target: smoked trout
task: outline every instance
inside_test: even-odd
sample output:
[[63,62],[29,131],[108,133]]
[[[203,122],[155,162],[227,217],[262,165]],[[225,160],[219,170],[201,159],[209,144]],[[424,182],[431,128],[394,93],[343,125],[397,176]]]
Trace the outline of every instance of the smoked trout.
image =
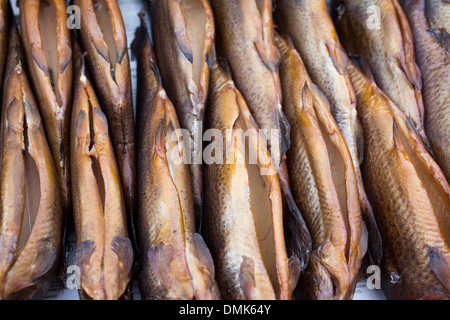
[[450,2],[443,1],[405,0],[402,4],[410,23],[414,38],[415,50],[417,62],[422,73],[423,85],[422,91],[423,95],[425,112],[425,130],[436,160],[443,171],[448,181],[450,181],[450,33]]
[[137,250],[137,242],[135,232],[136,180],[136,159],[135,140],[134,115],[132,95],[131,75],[125,27],[117,0],[75,0],[72,2],[80,8],[81,22],[81,29],[77,31],[80,37],[83,50],[87,52],[87,62],[102,109],[107,118],[115,155],[119,169],[125,202],[125,206],[127,214],[127,221],[130,237]]
[[90,81],[85,70],[84,55],[76,56],[83,61],[74,63],[76,72],[71,129],[71,176],[73,208],[77,247],[75,253],[74,262],[80,269],[80,285],[79,293],[81,299],[105,300],[130,299],[131,279],[131,269],[133,262],[133,248],[128,235],[125,204],[123,193],[121,186],[120,174],[109,133],[107,119],[100,106]]
[[144,299],[195,299],[200,300],[219,299],[220,295],[215,278],[214,261],[201,235],[195,232],[194,197],[192,190],[188,164],[183,162],[183,158],[185,150],[175,109],[162,87],[159,73],[144,18],[144,12],[140,12],[141,26],[136,32],[136,37],[132,45],[134,53],[138,58],[137,143],[138,147],[138,227],[138,233],[142,254],[142,269],[140,283],[141,293]]
[[44,291],[48,288],[59,265],[62,240],[62,210],[61,193],[57,170],[44,131],[43,123],[30,85],[23,67],[25,63],[19,34],[14,24],[9,34],[8,56],[5,74],[1,128],[0,231],[0,299],[29,299],[39,290]]
[[291,146],[287,154],[287,161],[294,198],[304,216],[311,234],[313,245],[309,267],[302,275],[298,291],[301,297],[311,299],[351,299],[357,282],[362,259],[367,251],[367,231],[361,216],[356,176],[349,150],[330,111],[328,101],[312,81],[307,73],[301,58],[289,38],[276,34],[275,39],[281,56],[280,75],[283,97],[283,109],[291,126]]
[[241,299],[256,300],[279,299],[286,300],[291,299],[301,269],[300,260],[295,255],[288,259],[283,228],[283,215],[282,196],[276,169],[260,134],[259,129],[249,110],[243,97],[235,86],[228,72],[227,66],[222,67],[216,62],[211,69],[211,80],[209,106],[207,113],[207,132],[216,133],[213,143],[205,148],[206,153],[210,148],[215,160],[205,166],[205,195],[204,232],[206,240],[216,264],[217,277],[222,296],[226,299]]
[[215,30],[213,14],[209,2],[205,0],[154,0],[151,9],[152,14],[151,18],[156,57],[161,74],[163,85],[167,92],[168,96],[174,105],[182,128],[188,131],[188,135],[184,137],[189,143],[190,156],[188,160],[194,195],[194,201],[197,230],[200,230],[201,214],[203,203],[203,171],[202,166],[203,162],[202,151],[203,123],[209,84],[209,63],[215,36]]
[[375,83],[370,73],[370,68],[360,59],[357,64],[367,73],[367,77],[353,63],[349,63],[349,74],[356,92],[358,116],[362,125],[365,139],[365,158],[362,168],[363,175],[369,197],[383,238],[382,283],[383,291],[389,299],[450,299],[450,188],[443,173],[423,145],[414,128],[407,118],[393,102]]
[[[340,131],[345,140],[351,155],[357,180],[361,213],[367,228],[369,237],[367,258],[366,265],[379,264],[382,257],[382,240],[373,213],[372,207],[367,197],[360,169],[364,157],[363,138],[356,110],[356,97],[349,78],[347,70],[348,57],[339,40],[332,21],[328,12],[325,0],[282,0],[277,2],[275,15],[277,23],[282,31],[291,37],[295,48],[302,58],[307,71],[312,80],[329,101],[331,112]],[[315,97],[322,94],[316,90]]]

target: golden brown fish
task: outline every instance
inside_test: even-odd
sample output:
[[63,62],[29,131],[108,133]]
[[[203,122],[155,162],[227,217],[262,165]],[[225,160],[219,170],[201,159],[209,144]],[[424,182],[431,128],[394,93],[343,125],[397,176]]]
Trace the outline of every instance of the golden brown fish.
[[39,289],[47,289],[58,266],[62,240],[62,206],[58,176],[33,93],[23,68],[24,63],[20,37],[14,25],[9,36],[8,57],[5,75],[5,86],[2,112],[1,145],[0,214],[0,299],[29,299]]
[[81,71],[76,66],[76,79],[72,112],[71,135],[71,174],[73,208],[77,245],[74,261],[80,269],[80,285],[79,291],[81,299],[108,300],[124,299],[129,298],[130,272],[133,261],[133,249],[128,236],[125,205],[118,166],[115,159],[113,147],[109,135],[107,118],[101,110],[93,88],[85,73],[83,61],[80,65]]
[[66,24],[68,19],[66,2],[62,0],[19,0],[20,11],[21,31],[31,83],[37,96],[40,112],[44,122],[46,135],[52,152],[59,178],[64,212],[64,233],[68,219],[67,215],[71,213],[70,170],[69,155],[70,149],[69,145],[70,121],[72,101],[72,55],[70,31]]
[[351,299],[357,282],[362,259],[367,249],[367,231],[361,216],[356,178],[352,160],[347,146],[330,112],[328,102],[312,82],[298,53],[289,38],[275,34],[275,40],[281,56],[280,75],[283,97],[283,109],[291,126],[291,146],[287,154],[287,161],[294,197],[307,223],[313,243],[313,250],[311,254],[309,268],[301,275],[302,279],[297,289],[303,298],[328,299]]
[[[389,299],[450,299],[450,188],[443,173],[425,149],[414,129],[400,109],[376,85],[372,78],[365,75],[350,62],[349,72],[358,100],[358,115],[363,128],[365,140],[365,158],[362,168],[363,175],[369,198],[373,206],[376,218],[383,238],[382,285],[384,292]],[[363,65],[365,70],[370,69]]]
[[[425,130],[436,160],[443,171],[448,181],[450,181],[450,37],[449,30],[445,28],[450,25],[450,2],[438,1],[409,0],[401,2],[410,23],[414,38],[417,61],[421,71],[423,80],[423,95],[425,111]],[[440,14],[449,18],[447,19],[439,19]]]
[[[373,211],[366,194],[360,170],[360,165],[363,160],[363,142],[361,129],[358,121],[356,109],[356,97],[348,76],[347,67],[348,56],[339,41],[332,21],[328,12],[325,0],[283,0],[277,2],[276,15],[277,22],[283,32],[290,36],[296,49],[302,58],[308,73],[312,80],[325,95],[329,102],[331,111],[351,154],[356,175],[362,216],[367,227],[369,239],[368,246],[367,264],[379,264],[382,257],[382,243],[380,234],[373,215]],[[320,92],[316,92],[315,96],[320,96]]]
[[207,132],[216,133],[215,140],[205,148],[205,153],[211,148],[212,161],[205,167],[205,195],[204,234],[216,264],[217,277],[222,295],[225,299],[239,299],[258,300],[277,299],[290,300],[301,269],[300,260],[295,256],[288,260],[283,229],[283,218],[281,190],[275,167],[260,135],[259,130],[242,96],[227,73],[216,62],[211,69],[209,107],[207,111]]
[[9,31],[9,18],[10,16],[9,11],[10,9],[8,0],[0,0],[0,98],[3,85],[3,74],[5,66],[7,55],[7,49],[8,47],[7,42]]
[[369,65],[377,84],[394,102],[412,123],[425,146],[429,149],[429,145],[424,128],[424,110],[422,94],[422,81],[419,68],[416,64],[415,57],[413,36],[405,14],[397,0],[371,0],[353,1],[341,0],[338,9],[337,28],[340,39],[345,48],[350,55],[362,55]]
[[134,115],[131,82],[131,76],[125,26],[116,0],[74,0],[74,4],[80,6],[81,28],[78,33],[80,37],[82,46],[87,53],[87,61],[89,68],[102,109],[107,117],[110,133],[119,170],[125,202],[129,232],[133,245],[136,246],[135,227],[136,185],[136,161],[135,140]]
[[181,127],[187,130],[189,135],[185,138],[189,140],[191,155],[188,159],[194,195],[194,201],[197,229],[200,228],[203,192],[202,145],[203,123],[206,102],[208,93],[209,67],[209,61],[214,40],[215,30],[212,10],[207,0],[154,0],[151,7],[152,17],[151,17],[156,56],[161,73],[162,81],[168,95],[175,107]]
[[228,61],[235,84],[243,96],[266,142],[275,167],[278,172],[284,203],[284,214],[287,249],[290,255],[296,254],[301,260],[302,266],[306,267],[311,246],[311,239],[305,223],[292,197],[285,159],[285,154],[289,146],[289,125],[282,110],[280,82],[278,72],[278,68],[280,57],[273,39],[272,0],[212,0],[212,4],[217,26],[217,38],[218,52]]
[[138,100],[137,104],[138,150],[138,213],[138,232],[142,253],[142,270],[140,282],[140,290],[144,299],[194,299],[198,300],[219,299],[220,295],[215,278],[214,263],[210,253],[201,235],[195,232],[195,221],[193,195],[188,164],[183,162],[183,144],[176,112],[160,83],[160,76],[142,12],[140,16],[142,21],[133,44],[133,49],[138,59]]

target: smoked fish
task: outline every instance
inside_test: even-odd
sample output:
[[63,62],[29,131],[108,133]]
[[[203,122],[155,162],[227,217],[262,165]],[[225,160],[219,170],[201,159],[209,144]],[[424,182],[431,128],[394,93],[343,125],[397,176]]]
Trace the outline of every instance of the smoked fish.
[[137,140],[138,150],[138,233],[142,255],[142,269],[140,281],[140,289],[143,299],[195,299],[199,300],[220,299],[220,295],[215,278],[214,262],[202,236],[195,231],[194,198],[188,164],[184,162],[183,156],[185,151],[176,111],[162,86],[154,52],[151,45],[143,12],[140,12],[141,25],[136,32],[136,37],[132,46],[138,61]]
[[407,0],[401,2],[409,21],[413,35],[417,62],[422,74],[423,84],[422,90],[425,110],[425,130],[436,160],[443,171],[448,181],[450,181],[450,70],[450,2],[442,1]]
[[161,75],[163,85],[175,107],[181,128],[187,130],[188,134],[184,137],[189,143],[190,157],[186,158],[189,165],[194,195],[194,202],[197,230],[201,229],[201,215],[203,203],[203,171],[202,166],[203,162],[202,151],[203,124],[209,84],[209,73],[211,54],[215,36],[215,28],[213,14],[208,0],[154,0],[151,6],[151,16],[153,35],[156,57]]
[[361,216],[356,176],[351,156],[346,143],[330,111],[328,101],[309,77],[301,58],[288,37],[276,34],[275,40],[281,56],[280,75],[283,98],[283,108],[291,127],[291,146],[287,154],[287,161],[294,198],[305,218],[313,243],[309,266],[301,276],[298,292],[303,299],[351,299],[357,282],[361,263],[367,249],[367,231]]
[[131,286],[131,269],[134,257],[132,245],[128,234],[124,196],[121,184],[119,168],[115,156],[108,128],[108,121],[101,109],[93,88],[85,70],[85,54],[76,57],[83,60],[74,63],[75,76],[75,84],[71,123],[71,177],[74,221],[77,247],[74,260],[80,271],[80,283],[79,294],[81,299],[106,300],[129,299]]
[[[388,299],[450,299],[450,215],[450,188],[443,173],[423,145],[414,128],[407,118],[386,94],[375,84],[367,64],[360,59],[355,59],[355,64],[349,63],[349,74],[358,99],[357,108],[365,139],[365,158],[362,168],[363,175],[367,190],[383,239],[383,258],[381,266],[381,285]],[[358,66],[367,74],[359,71]]]
[[62,208],[60,184],[58,174],[44,130],[43,123],[29,82],[25,73],[23,50],[20,37],[15,25],[11,25],[4,85],[1,129],[0,194],[0,299],[29,299],[39,291],[45,291],[49,286],[58,268],[62,241]]
[[62,0],[21,0],[19,2],[22,39],[31,83],[34,89],[39,107],[43,120],[46,134],[52,153],[59,177],[64,214],[63,229],[65,239],[66,225],[72,214],[70,184],[70,144],[69,140],[72,99],[72,89],[73,71],[71,34],[66,24],[68,19],[66,1]]
[[[365,260],[367,265],[378,264],[382,257],[382,240],[373,213],[371,205],[367,197],[360,169],[360,165],[364,159],[363,137],[356,110],[356,97],[349,78],[347,69],[348,57],[338,38],[333,22],[327,10],[327,4],[325,0],[280,0],[276,5],[275,17],[280,30],[291,38],[295,48],[301,56],[307,71],[312,80],[328,100],[331,112],[347,145],[351,155],[357,180],[361,213],[367,228],[369,238],[367,255]],[[316,92],[315,96],[320,96],[321,92]]]
[[87,52],[87,62],[102,109],[107,118],[116,159],[119,169],[127,215],[127,222],[130,237],[136,250],[137,244],[135,231],[136,183],[136,161],[134,115],[132,93],[131,75],[126,33],[125,27],[119,6],[116,0],[74,0],[73,4],[80,8],[81,22],[81,29],[77,30],[80,37],[83,50]]
[[210,94],[206,120],[208,131],[217,135],[212,143],[205,148],[205,153],[212,147],[215,161],[205,166],[205,192],[204,235],[216,265],[218,284],[224,299],[268,300],[273,299],[290,300],[301,270],[300,259],[294,254],[289,260],[284,237],[282,195],[276,169],[255,122],[243,97],[233,83],[226,63],[220,60],[221,65],[214,63],[211,69]]
[[429,150],[429,143],[424,128],[424,109],[422,93],[422,81],[420,71],[416,63],[415,57],[413,36],[407,19],[400,5],[397,0],[372,0],[352,1],[342,0],[338,5],[338,14],[336,26],[340,39],[349,55],[362,55],[371,69],[376,83],[393,101],[407,117],[414,127],[425,146]]
[[211,3],[213,8],[217,30],[217,53],[226,59],[232,74],[233,81],[244,98],[257,125],[261,131],[262,136],[266,143],[279,177],[283,198],[285,228],[287,249],[290,255],[297,255],[300,259],[303,269],[308,263],[308,259],[311,248],[311,238],[303,218],[295,203],[290,189],[288,172],[286,164],[286,152],[289,148],[290,140],[289,136],[290,128],[282,109],[282,99],[278,68],[280,57],[273,38],[272,0],[212,0]]

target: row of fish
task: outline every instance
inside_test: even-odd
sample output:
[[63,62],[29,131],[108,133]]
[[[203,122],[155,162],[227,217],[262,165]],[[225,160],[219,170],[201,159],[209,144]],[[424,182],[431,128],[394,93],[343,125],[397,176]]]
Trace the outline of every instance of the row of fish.
[[[0,232],[0,299],[29,298],[39,289],[45,290],[53,275],[61,276],[64,271],[65,234],[73,219],[77,238],[75,262],[80,268],[81,299],[129,299],[133,277],[138,278],[143,299],[351,299],[358,281],[368,265],[381,265],[383,289],[389,299],[450,299],[450,226],[448,69],[450,4],[442,0],[338,1],[336,21],[331,19],[325,0],[153,0],[150,4],[151,35],[143,12],[131,49],[138,60],[138,90],[135,125],[126,32],[116,0],[75,0],[83,18],[76,38],[66,26],[67,10],[64,0],[20,0],[21,37],[12,20],[8,1],[2,0],[0,8],[0,44],[0,59],[6,60],[2,98]],[[202,162],[202,133],[210,129],[221,134],[217,145],[228,147],[215,152],[226,161],[209,163]],[[369,6],[379,8],[379,26],[366,27]],[[273,129],[277,134],[264,136]]]

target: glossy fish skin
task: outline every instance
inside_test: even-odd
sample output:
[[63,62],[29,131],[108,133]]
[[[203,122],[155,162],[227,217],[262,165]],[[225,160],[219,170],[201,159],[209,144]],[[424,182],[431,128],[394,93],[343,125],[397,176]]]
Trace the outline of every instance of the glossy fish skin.
[[58,175],[46,137],[37,105],[23,67],[24,63],[20,37],[14,24],[9,35],[9,51],[5,75],[2,118],[1,140],[0,219],[0,299],[29,299],[39,290],[46,291],[58,266],[62,238],[62,207]]
[[72,61],[71,36],[66,24],[68,19],[66,2],[62,0],[19,0],[20,11],[21,31],[26,57],[27,66],[30,74],[30,80],[35,92],[38,92],[37,99],[45,127],[46,133],[56,166],[61,186],[62,197],[65,220],[67,220],[67,214],[71,214],[70,184],[69,141],[69,131],[72,100]]
[[303,275],[298,289],[303,298],[326,299],[351,299],[357,282],[362,259],[367,249],[367,231],[361,216],[356,178],[351,157],[347,146],[330,112],[328,102],[312,82],[298,53],[289,39],[276,34],[275,38],[281,57],[280,74],[283,96],[283,108],[291,128],[291,147],[287,154],[287,161],[294,197],[307,223],[313,241],[312,262]]
[[367,259],[366,263],[370,265],[379,263],[382,257],[382,240],[373,213],[371,205],[367,197],[360,169],[360,165],[364,159],[362,134],[356,111],[356,97],[348,75],[347,67],[348,57],[338,38],[333,22],[330,17],[325,0],[283,0],[277,2],[275,15],[277,23],[282,31],[291,37],[295,48],[299,53],[312,80],[324,94],[330,103],[331,112],[346,142],[352,158],[357,179],[360,205],[362,215],[368,231],[369,238]]
[[383,239],[384,253],[382,264],[382,287],[388,299],[450,299],[450,216],[450,188],[442,172],[432,158],[426,151],[415,131],[397,106],[379,89],[371,78],[364,75],[350,62],[349,71],[358,99],[358,115],[362,125],[365,137],[365,160],[362,167],[364,179]]
[[133,261],[133,250],[131,242],[128,236],[125,203],[121,186],[120,175],[108,129],[108,123],[105,115],[101,110],[93,88],[84,71],[84,55],[83,62],[75,62],[76,78],[72,112],[71,135],[71,174],[73,208],[77,245],[74,260],[75,264],[80,268],[80,280],[81,288],[79,292],[81,299],[106,300],[128,299],[130,294],[131,269]]
[[0,90],[3,86],[3,74],[5,66],[7,55],[7,42],[9,31],[9,16],[8,12],[9,8],[9,0],[1,0],[0,3],[0,60]]
[[[216,63],[211,67],[210,94],[207,115],[207,128],[222,133],[215,139],[223,139],[223,146],[219,144],[218,149],[223,152],[219,160],[207,165],[205,169],[205,196],[204,233],[216,265],[217,277],[222,295],[224,299],[233,299],[263,300],[274,299],[289,300],[296,285],[301,266],[297,257],[288,258],[284,239],[281,190],[275,168],[258,132],[258,127],[252,117],[244,99],[235,86],[229,75]],[[243,144],[244,134],[250,133],[248,151]],[[250,163],[252,153],[255,157],[256,163]],[[257,197],[257,201],[252,203],[252,197]]]
[[[429,145],[424,128],[424,108],[421,90],[422,86],[421,74],[415,60],[413,36],[405,14],[397,0],[374,0],[352,1],[342,0],[338,10],[339,15],[336,25],[340,39],[345,48],[350,55],[362,55],[370,67],[377,85],[384,91],[405,114],[413,124],[425,146],[429,149]],[[370,7],[379,9],[379,26],[370,27],[371,20],[378,11],[371,14]]]
[[[161,74],[163,85],[175,107],[181,128],[188,130],[191,153],[189,164],[193,191],[197,230],[200,230],[203,191],[202,146],[203,122],[208,92],[209,66],[208,62],[211,58],[211,50],[213,46],[215,35],[215,30],[213,14],[209,2],[205,0],[154,0],[151,7],[151,18],[156,57]],[[204,22],[203,33],[195,29],[191,31],[197,21]],[[203,18],[189,16],[187,12],[199,14],[203,14]]]
[[137,107],[138,147],[138,168],[139,172],[138,183],[138,233],[143,254],[142,269],[140,284],[141,293],[144,299],[195,299],[199,300],[220,299],[220,295],[215,278],[214,261],[201,235],[195,232],[194,204],[188,165],[176,160],[182,160],[183,152],[179,125],[175,109],[161,85],[159,73],[144,19],[143,13],[141,13],[141,27],[137,30],[133,48],[138,59],[138,100]]
[[285,161],[285,154],[289,146],[289,125],[282,110],[281,92],[278,68],[280,57],[273,39],[272,0],[213,0],[211,2],[215,16],[217,29],[217,46],[219,55],[223,56],[228,62],[236,86],[243,96],[259,128],[263,130],[274,165],[278,172],[283,195],[286,241],[290,255],[296,255],[300,258],[303,268],[307,265],[311,248],[311,239],[302,216],[295,204],[290,190],[288,173]]
[[[436,160],[443,171],[448,181],[450,181],[450,80],[450,36],[449,32],[450,24],[450,3],[442,1],[426,1],[418,0],[412,1],[408,0],[402,2],[403,7],[410,23],[414,38],[416,58],[423,77],[423,95],[425,110],[425,129]],[[449,19],[438,19],[441,14]]]
[[[131,75],[125,26],[116,0],[73,0],[74,5],[80,6],[81,26],[79,33],[82,46],[87,53],[87,64],[91,73],[96,92],[101,103],[103,111],[107,117],[110,133],[119,170],[125,202],[129,232],[133,245],[137,244],[135,236],[136,178],[136,162],[135,137],[134,116],[131,81]],[[98,9],[102,22],[98,20],[95,9]],[[109,15],[105,13],[106,8]]]

